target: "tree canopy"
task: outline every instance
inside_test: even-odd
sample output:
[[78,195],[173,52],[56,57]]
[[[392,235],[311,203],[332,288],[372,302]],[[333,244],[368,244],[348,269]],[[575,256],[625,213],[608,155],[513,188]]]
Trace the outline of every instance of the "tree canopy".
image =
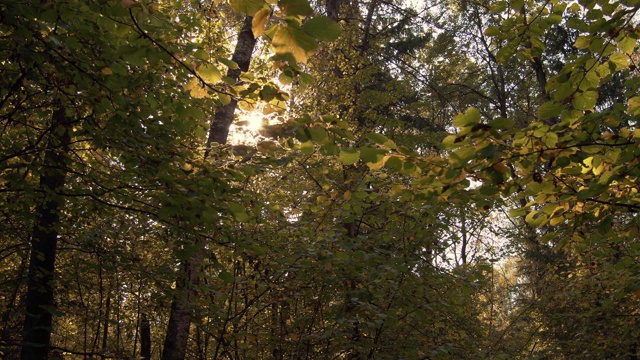
[[0,358],[14,359],[638,359],[639,348],[640,262],[640,184],[639,1],[630,0],[514,0],[496,1],[306,0],[152,1],[136,0],[21,1],[0,3],[0,213]]

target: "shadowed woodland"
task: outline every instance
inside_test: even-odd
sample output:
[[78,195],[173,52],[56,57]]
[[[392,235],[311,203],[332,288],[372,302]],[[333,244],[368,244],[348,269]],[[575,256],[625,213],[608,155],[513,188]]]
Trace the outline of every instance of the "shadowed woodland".
[[0,1],[0,359],[165,359],[639,359],[640,334],[640,128],[638,0],[421,0],[156,0]]

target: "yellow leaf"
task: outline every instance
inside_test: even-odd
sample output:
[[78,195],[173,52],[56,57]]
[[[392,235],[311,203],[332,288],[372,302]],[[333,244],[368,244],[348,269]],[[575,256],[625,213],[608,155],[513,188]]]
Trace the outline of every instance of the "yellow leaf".
[[260,9],[254,16],[252,20],[252,29],[254,38],[257,38],[264,33],[264,29],[268,19],[268,15],[270,14],[270,9]]
[[106,67],[101,70],[102,74],[107,75],[111,75],[113,74],[112,70],[108,67]]

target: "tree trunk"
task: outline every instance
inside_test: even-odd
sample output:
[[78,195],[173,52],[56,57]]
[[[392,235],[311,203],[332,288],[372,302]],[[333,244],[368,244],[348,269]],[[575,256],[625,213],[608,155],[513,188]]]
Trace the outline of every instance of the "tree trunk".
[[70,142],[70,123],[63,108],[54,111],[52,117],[53,123],[50,130],[52,136],[46,147],[39,187],[44,196],[43,200],[36,208],[36,223],[32,233],[28,281],[28,287],[26,297],[26,315],[23,330],[23,343],[21,355],[21,359],[25,360],[30,359],[40,360],[48,358],[52,328],[52,313],[54,309],[54,276],[59,224],[59,212],[64,204],[64,199],[56,194],[65,186],[67,153]]
[[146,313],[142,313],[141,317],[140,332],[140,348],[141,346],[140,352],[141,358],[146,360],[151,359],[151,330],[150,323],[146,315]]
[[[232,59],[238,66],[238,69],[229,69],[227,73],[227,77],[231,78],[238,82],[241,72],[248,71],[256,41],[253,35],[252,28],[252,17],[248,16],[244,19],[243,25],[239,33],[236,47]],[[229,130],[234,118],[234,114],[237,106],[237,100],[232,98],[230,103],[221,107],[217,110],[213,121],[210,126],[209,135],[206,148],[207,148],[207,155],[212,143],[216,142],[223,145],[227,142]]]
[[[195,295],[199,269],[203,260],[203,251],[198,251],[204,247],[204,239],[199,239],[194,242],[196,251],[185,260],[182,266],[182,271],[177,277],[175,293],[172,302],[169,321],[162,356],[162,360],[180,360],[185,359],[191,321],[192,301]],[[238,65],[239,69],[229,69],[227,76],[238,82],[242,71],[248,71],[252,55],[256,42],[252,30],[252,17],[247,16],[244,20],[232,59]],[[215,142],[221,144],[226,143],[237,105],[237,99],[232,99],[230,103],[217,110],[213,121],[210,126],[209,135],[206,145],[205,158],[209,155],[211,144]]]

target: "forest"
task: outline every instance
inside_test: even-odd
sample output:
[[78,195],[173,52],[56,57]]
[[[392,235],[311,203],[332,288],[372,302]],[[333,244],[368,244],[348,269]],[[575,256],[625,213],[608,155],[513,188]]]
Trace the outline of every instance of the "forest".
[[81,359],[408,359],[639,359],[640,351],[640,86],[640,0],[4,0],[0,10],[0,359],[44,360]]

